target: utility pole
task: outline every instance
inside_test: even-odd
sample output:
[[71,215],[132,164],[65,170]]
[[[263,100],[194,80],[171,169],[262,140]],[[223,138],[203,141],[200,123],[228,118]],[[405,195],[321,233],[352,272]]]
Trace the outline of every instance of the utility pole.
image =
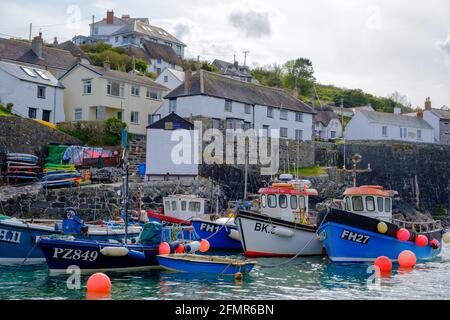
[[248,51],[243,51],[244,55],[244,66],[246,66],[246,62],[247,54],[251,52],[247,50]]
[[200,62],[200,55],[197,55],[197,62]]
[[30,23],[29,28],[29,39],[31,42],[32,38],[32,23]]
[[92,23],[91,36],[95,35],[94,34],[95,21],[95,17],[96,16],[92,15]]

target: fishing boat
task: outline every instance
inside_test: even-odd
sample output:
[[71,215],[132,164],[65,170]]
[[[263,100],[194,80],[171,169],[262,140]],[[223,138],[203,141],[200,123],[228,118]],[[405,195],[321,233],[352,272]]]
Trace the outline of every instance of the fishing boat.
[[306,180],[294,180],[291,174],[283,174],[268,187],[261,188],[258,192],[261,196],[261,211],[239,210],[236,219],[242,245],[246,256],[286,257],[291,256],[311,256],[323,254],[323,247],[316,235],[317,226],[309,214],[308,204],[310,196],[318,196],[317,190],[311,188],[311,183]]
[[[76,215],[72,208],[65,209],[65,216],[63,220],[29,219],[18,219],[5,216],[0,216],[0,264],[19,264],[23,263],[30,264],[46,262],[42,252],[36,244],[36,238],[43,236],[49,236],[55,234],[62,234],[71,235],[79,239],[86,239],[101,240],[105,241],[109,239],[120,240],[124,238],[125,230],[123,226],[115,225],[117,226],[108,225],[102,226],[98,225],[86,224],[80,219]],[[142,229],[138,226],[129,226],[127,230],[132,237],[137,237]]]
[[[395,191],[385,189],[381,186],[371,185],[362,185],[364,186],[347,188],[344,193],[344,199],[340,206],[329,206],[326,211],[321,213],[321,225],[317,233],[323,241],[330,260],[334,262],[360,262],[373,261],[380,256],[386,256],[396,262],[400,253],[405,250],[411,250],[419,260],[428,260],[437,256],[441,250],[443,230],[440,221],[422,222],[410,222],[392,219],[392,199],[399,194]],[[415,241],[420,234],[428,239],[428,244],[420,246]],[[406,239],[399,239],[399,230],[409,230],[402,233],[410,236]]]
[[204,273],[222,275],[234,275],[237,273],[241,273],[245,274],[250,272],[256,264],[256,261],[244,260],[239,260],[213,256],[207,256],[192,254],[167,254],[165,255],[158,255],[157,259],[161,267],[168,270],[177,272],[198,273]]

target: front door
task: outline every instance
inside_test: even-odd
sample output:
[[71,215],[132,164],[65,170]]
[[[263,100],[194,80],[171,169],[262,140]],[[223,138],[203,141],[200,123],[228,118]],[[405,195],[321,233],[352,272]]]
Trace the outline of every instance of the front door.
[[51,111],[47,110],[43,110],[42,113],[42,120],[49,122],[50,122]]

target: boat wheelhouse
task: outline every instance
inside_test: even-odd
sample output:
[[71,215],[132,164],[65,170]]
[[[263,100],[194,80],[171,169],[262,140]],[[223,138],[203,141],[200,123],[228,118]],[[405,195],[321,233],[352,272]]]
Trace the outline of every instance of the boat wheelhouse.
[[163,198],[164,214],[168,216],[182,220],[188,220],[194,217],[199,216],[205,215],[206,201],[208,199],[198,197],[194,195],[171,195]]

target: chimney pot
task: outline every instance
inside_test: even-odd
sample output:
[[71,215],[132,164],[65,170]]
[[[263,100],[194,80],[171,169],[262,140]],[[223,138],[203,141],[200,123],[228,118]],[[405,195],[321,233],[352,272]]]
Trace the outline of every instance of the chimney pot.
[[111,11],[107,11],[106,22],[108,24],[113,24],[114,20],[114,12],[112,9]]
[[39,32],[39,35],[33,38],[31,45],[32,50],[36,55],[39,59],[42,59],[43,47],[43,43],[42,34],[43,33]]
[[192,74],[192,70],[189,70],[185,71],[184,89],[184,93],[187,94],[189,93],[190,86],[191,84]]
[[431,110],[432,106],[431,108],[431,102],[430,97],[427,97],[425,103],[425,110]]

